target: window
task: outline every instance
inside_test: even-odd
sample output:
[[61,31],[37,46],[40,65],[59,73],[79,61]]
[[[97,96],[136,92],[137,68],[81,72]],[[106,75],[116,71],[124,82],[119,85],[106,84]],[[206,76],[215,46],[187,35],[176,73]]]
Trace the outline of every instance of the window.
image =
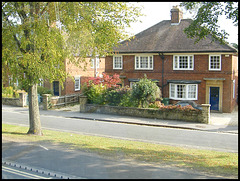
[[99,58],[97,57],[92,59],[91,60],[91,68],[94,68],[95,62],[96,59],[96,67],[99,68]]
[[135,69],[149,70],[153,70],[153,56],[135,56]]
[[209,58],[209,70],[221,70],[221,56],[219,55],[210,55]]
[[80,76],[76,76],[75,79],[75,91],[79,91],[80,89]]
[[170,97],[171,99],[180,100],[197,100],[197,84],[172,84],[171,82],[170,87]]
[[113,59],[113,69],[122,69],[122,56],[114,56]]
[[39,78],[39,83],[38,84],[39,86],[43,86],[43,79],[41,78]]
[[133,88],[136,84],[136,82],[130,82],[130,88]]
[[174,70],[193,70],[194,64],[193,66],[194,59],[193,61],[193,57],[192,55],[190,56],[174,56],[173,69]]

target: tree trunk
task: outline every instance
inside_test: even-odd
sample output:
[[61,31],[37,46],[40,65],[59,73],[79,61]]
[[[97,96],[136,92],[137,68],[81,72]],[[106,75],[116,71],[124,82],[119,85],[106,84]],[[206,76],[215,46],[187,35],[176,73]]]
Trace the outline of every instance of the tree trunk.
[[38,100],[37,89],[37,84],[33,84],[29,89],[28,95],[29,99],[29,124],[30,126],[27,134],[42,135],[41,126],[39,110]]

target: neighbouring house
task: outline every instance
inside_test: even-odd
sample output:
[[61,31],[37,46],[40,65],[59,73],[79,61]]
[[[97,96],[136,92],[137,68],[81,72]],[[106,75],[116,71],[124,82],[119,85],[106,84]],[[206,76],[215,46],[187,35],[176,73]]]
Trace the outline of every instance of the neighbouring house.
[[145,30],[135,35],[134,39],[130,41],[126,40],[121,42],[120,46],[114,48],[114,55],[105,57],[105,72],[111,75],[118,73],[122,80],[122,84],[131,86],[146,74],[148,78],[155,80],[162,91],[163,98],[170,98],[170,105],[182,100],[192,100],[199,104],[211,104],[211,110],[231,113],[237,103],[238,77],[238,53],[236,49],[226,44],[221,44],[216,41],[212,41],[210,36],[202,40],[195,44],[193,39],[188,38],[184,32],[184,28],[188,27],[192,21],[191,19],[183,19],[183,12],[177,7],[171,8],[171,20],[164,20]]
[[[48,88],[49,89],[53,90],[53,94],[56,96],[61,96],[73,94],[78,94],[82,92],[81,88],[85,80],[90,77],[96,77],[100,76],[101,77],[103,72],[105,71],[105,58],[103,57],[99,58],[98,57],[94,58],[85,58],[85,60],[86,64],[82,63],[80,63],[81,68],[68,61],[70,60],[65,60],[65,71],[69,73],[70,75],[70,76],[66,78],[65,83],[64,81],[63,86],[62,88],[58,80],[54,81],[51,83],[44,81],[43,86]],[[85,66],[85,71],[84,69]]]
[[[85,63],[79,63],[80,67],[78,67],[72,63],[71,64],[67,58],[65,61],[65,71],[69,73],[71,75],[70,76],[66,78],[65,83],[64,81],[63,86],[62,88],[58,80],[56,80],[51,83],[50,82],[46,80],[42,80],[42,81],[39,85],[47,88],[53,91],[54,96],[61,96],[73,94],[78,94],[82,92],[81,88],[85,80],[90,77],[96,77],[100,76],[101,77],[103,72],[105,71],[105,57],[100,57],[92,58],[88,57],[90,58],[85,58],[86,65]],[[18,80],[13,80],[11,76],[12,75],[6,75],[8,76],[4,77],[2,81],[3,87],[7,87],[11,85],[13,86],[14,85],[18,86],[19,84]]]

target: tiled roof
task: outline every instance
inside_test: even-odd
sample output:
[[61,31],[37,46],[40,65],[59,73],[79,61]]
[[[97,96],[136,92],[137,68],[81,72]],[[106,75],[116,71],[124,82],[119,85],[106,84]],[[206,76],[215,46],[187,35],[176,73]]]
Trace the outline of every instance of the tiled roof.
[[166,20],[162,21],[151,27],[135,35],[134,39],[130,41],[127,40],[122,42],[120,46],[114,48],[115,52],[118,53],[156,53],[160,52],[165,53],[173,53],[200,52],[198,53],[207,52],[238,52],[234,48],[229,45],[223,45],[216,41],[212,42],[212,40],[210,36],[205,39],[201,40],[195,44],[193,39],[187,38],[187,35],[183,32],[184,28],[188,27],[192,20],[190,19],[182,19],[178,25],[171,25],[171,20]]

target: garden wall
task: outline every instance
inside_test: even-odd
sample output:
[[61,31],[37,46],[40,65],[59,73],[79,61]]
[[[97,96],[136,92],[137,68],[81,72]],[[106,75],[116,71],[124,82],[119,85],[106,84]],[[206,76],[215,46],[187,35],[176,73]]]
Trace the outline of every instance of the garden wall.
[[132,116],[149,118],[153,118],[171,120],[179,120],[183,121],[192,122],[204,123],[208,124],[210,120],[210,105],[208,104],[202,104],[202,110],[190,110],[164,109],[164,110],[148,108],[142,108],[124,107],[114,106],[102,105],[86,104],[86,100],[88,99],[84,97],[80,97],[79,101],[80,103],[80,112],[87,113],[95,113],[112,114],[128,116]]
[[6,98],[2,97],[2,104],[5,105],[11,105],[16,106],[23,107],[27,106],[27,94],[25,93],[19,93],[19,98]]

